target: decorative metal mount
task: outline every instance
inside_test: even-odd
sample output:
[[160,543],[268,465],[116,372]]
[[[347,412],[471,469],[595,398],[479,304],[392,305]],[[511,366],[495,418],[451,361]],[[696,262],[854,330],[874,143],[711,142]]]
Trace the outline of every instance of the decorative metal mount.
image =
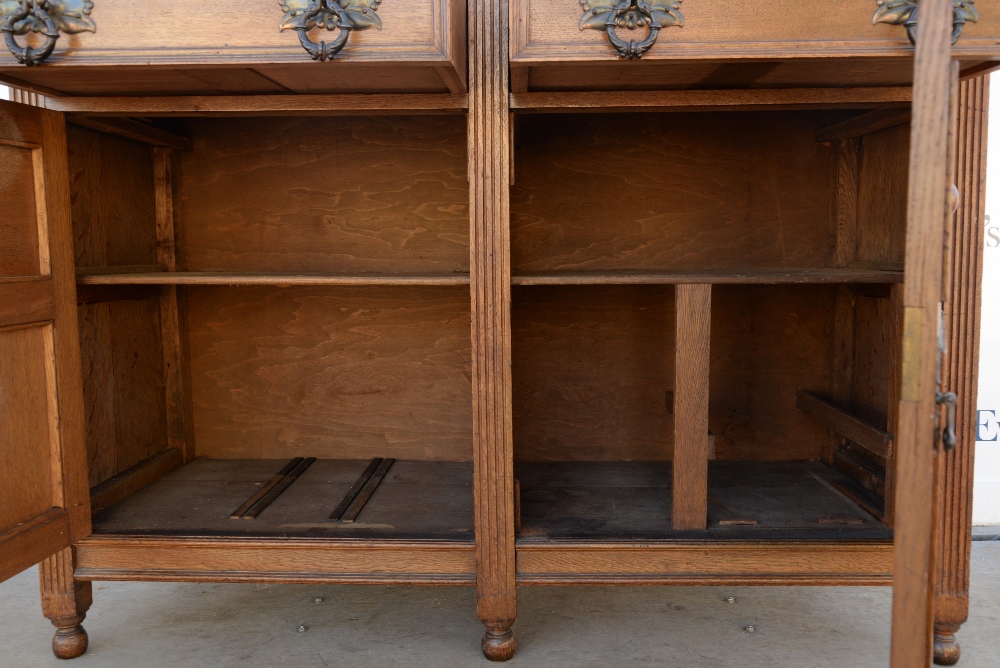
[[[621,58],[639,58],[655,44],[659,31],[663,28],[672,26],[683,27],[684,18],[680,11],[680,5],[683,0],[651,0],[579,0],[584,12],[579,25],[580,30],[589,29],[605,31],[610,42]],[[622,28],[631,30],[649,26],[649,36],[638,42],[632,40],[626,41],[617,35],[617,29]]]
[[[280,24],[280,30],[295,29],[298,33],[300,43],[313,60],[322,61],[332,60],[346,45],[352,31],[365,30],[374,27],[381,30],[382,26],[380,18],[376,12],[381,0],[279,0],[282,9],[285,13]],[[308,32],[318,27],[329,30],[340,29],[333,42],[315,42],[309,38]]]
[[[895,25],[904,25],[910,42],[915,46],[917,35],[918,11],[919,5],[918,0],[876,0],[877,7],[872,20],[873,24],[884,23]],[[975,4],[976,0],[953,0],[954,12],[952,43],[957,43],[967,22],[978,22],[979,14]]]
[[[40,64],[51,55],[61,33],[74,34],[85,32],[96,32],[96,25],[90,15],[94,5],[91,0],[0,0],[0,29],[3,33],[5,42],[10,51],[20,63],[30,66]],[[39,47],[23,46],[17,43],[16,36],[22,36],[30,33],[37,33],[45,36],[45,42]]]

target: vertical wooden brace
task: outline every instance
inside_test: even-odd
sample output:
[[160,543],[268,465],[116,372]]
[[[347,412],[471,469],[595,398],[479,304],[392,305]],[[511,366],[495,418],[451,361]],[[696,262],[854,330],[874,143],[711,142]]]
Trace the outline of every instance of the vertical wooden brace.
[[[163,286],[160,299],[160,320],[166,393],[167,445],[184,453],[186,461],[192,461],[195,456],[188,381],[187,377],[186,352],[183,300],[178,286]],[[176,151],[171,148],[153,148],[155,205],[157,250],[157,262],[171,271],[177,271],[176,211],[175,207]]]
[[711,284],[678,285],[676,291],[676,338],[674,396],[674,431],[672,525],[673,530],[704,530],[707,526],[709,440],[708,433],[711,308]]

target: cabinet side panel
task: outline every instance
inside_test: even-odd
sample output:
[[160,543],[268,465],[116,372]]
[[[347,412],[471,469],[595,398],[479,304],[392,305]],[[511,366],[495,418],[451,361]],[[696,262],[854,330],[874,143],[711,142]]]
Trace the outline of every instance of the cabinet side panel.
[[155,206],[152,161],[152,149],[148,146],[70,125],[67,130],[74,237],[77,267],[156,264]]

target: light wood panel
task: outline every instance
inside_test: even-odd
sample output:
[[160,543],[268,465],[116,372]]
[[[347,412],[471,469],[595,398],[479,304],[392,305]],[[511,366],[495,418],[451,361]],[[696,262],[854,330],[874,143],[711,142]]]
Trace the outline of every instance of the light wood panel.
[[672,472],[673,476],[671,525],[674,530],[690,530],[705,529],[708,515],[708,461],[710,456],[708,435],[712,286],[704,284],[677,285],[676,292],[674,403],[674,451]]
[[511,254],[514,273],[553,271],[764,269],[833,266],[829,176],[833,150],[812,141],[817,124],[826,125],[821,117],[795,113],[531,116],[519,118],[516,160],[517,182],[511,190]]
[[469,310],[468,293],[461,288],[202,288],[188,290],[188,306],[194,433],[198,456],[221,458],[289,458],[295,456],[352,459],[390,456],[398,459],[468,461],[471,457]]
[[4,213],[0,218],[0,234],[5,238],[0,250],[0,277],[32,275],[42,273],[39,258],[39,242],[40,218],[44,223],[45,213],[38,210],[39,203],[36,185],[37,176],[35,172],[37,160],[35,149],[39,146],[25,143],[9,143],[0,139],[0,162],[4,167],[0,174],[0,198],[4,203]]
[[182,154],[183,248],[188,271],[303,272],[468,273],[469,261],[468,200],[463,122],[461,118],[442,117],[353,118],[192,121],[188,129],[195,142],[194,151]]

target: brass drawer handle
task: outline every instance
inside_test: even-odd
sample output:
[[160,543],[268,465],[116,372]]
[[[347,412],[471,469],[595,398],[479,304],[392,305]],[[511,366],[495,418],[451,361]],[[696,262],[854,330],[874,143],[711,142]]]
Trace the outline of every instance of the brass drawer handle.
[[[605,31],[610,42],[621,58],[639,58],[655,44],[659,31],[663,28],[673,26],[684,27],[684,18],[680,10],[680,3],[684,0],[655,0],[648,2],[644,0],[579,0],[584,12],[579,25],[580,30],[589,29]],[[616,31],[620,28],[631,30],[649,26],[649,35],[640,41],[622,39]]]
[[[918,0],[876,0],[877,7],[872,20],[873,25],[880,23],[905,26],[908,38],[911,44],[915,45],[917,36],[918,10]],[[978,22],[979,18],[978,10],[975,6],[976,0],[953,0],[954,12],[952,43],[957,43],[967,22]]]
[[[72,34],[84,32],[96,32],[96,25],[90,15],[94,5],[92,0],[0,0],[0,16],[3,20],[0,29],[4,34],[4,39],[9,50],[21,64],[30,66],[40,64],[51,55],[61,32]],[[25,35],[32,32],[46,36],[44,44],[39,47],[22,46],[17,43],[16,36]]]
[[[322,61],[332,60],[346,45],[352,31],[365,30],[374,27],[381,30],[382,25],[376,9],[382,0],[279,0],[282,9],[285,13],[279,27],[281,31],[292,29],[297,30],[300,43],[313,60]],[[332,30],[336,28],[340,31],[332,42],[315,42],[308,36],[308,32],[317,27]]]

